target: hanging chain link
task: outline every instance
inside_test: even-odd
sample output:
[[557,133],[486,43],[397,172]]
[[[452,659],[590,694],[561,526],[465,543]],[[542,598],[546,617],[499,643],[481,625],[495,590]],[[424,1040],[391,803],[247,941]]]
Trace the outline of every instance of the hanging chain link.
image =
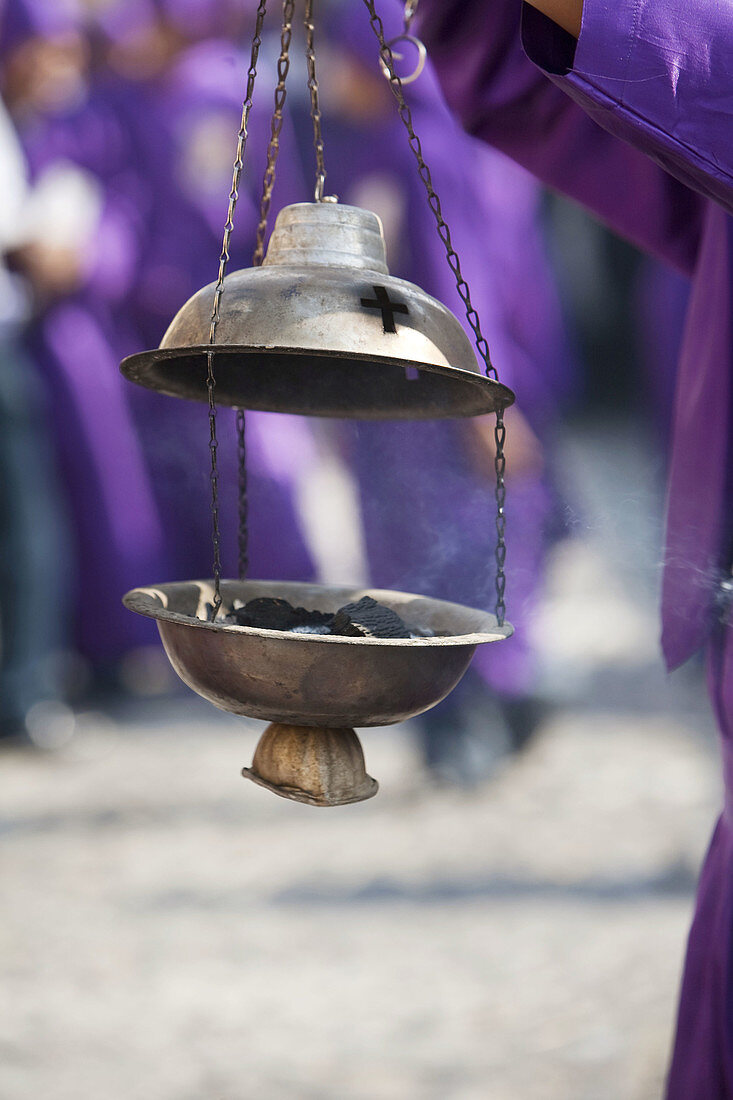
[[314,0],[305,0],[305,7],[304,24],[306,36],[306,56],[308,72],[308,88],[310,93],[311,107],[311,116],[314,133],[314,145],[316,156],[316,181],[314,197],[317,204],[326,201],[336,201],[334,197],[324,198],[326,175],[324,156],[324,145],[322,135],[322,119],[319,100],[319,89],[316,72],[314,40],[313,5]]
[[[403,83],[396,72],[393,52],[386,40],[383,22],[376,11],[374,0],[363,0],[368,10],[372,29],[378,41],[381,63],[388,76],[391,89],[398,105],[398,114],[408,134],[408,143],[418,165],[418,173],[424,185],[429,205],[435,218],[438,235],[443,243],[448,264],[455,277],[457,291],[464,305],[466,318],[474,334],[476,348],[485,367],[486,376],[498,382],[498,374],[491,361],[488,344],[482,333],[479,318],[471,300],[469,287],[462,273],[459,257],[453,246],[449,227],[444,218],[440,199],[434,187],[430,170],[424,158],[421,142],[415,131],[411,111],[404,96]],[[504,597],[506,584],[505,569],[506,554],[505,535],[505,500],[506,496],[505,477],[506,460],[505,455],[506,429],[503,418],[503,409],[496,413],[495,437],[496,513],[497,542],[496,551],[496,616],[500,626],[504,625],[506,609]],[[407,4],[405,17],[414,15],[416,4]]]
[[280,136],[283,124],[283,112],[287,94],[286,82],[290,66],[289,52],[292,35],[292,27],[294,0],[284,0],[281,39],[281,50],[277,65],[278,80],[275,92],[275,104],[271,124],[271,134],[267,152],[267,163],[264,175],[260,207],[260,215],[252,266],[260,266],[264,258],[264,245],[275,178]]
[[208,412],[210,435],[209,447],[210,453],[210,479],[214,584],[213,617],[215,619],[221,605],[221,551],[219,518],[218,461],[218,446],[216,422],[217,413],[215,399],[215,380],[213,366],[213,351],[207,353],[207,376]]
[[[262,40],[262,32],[266,10],[266,0],[260,0],[257,11],[245,92],[233,171],[227,217],[224,229],[217,282],[215,290],[210,323],[209,342],[211,346],[215,344],[227,267],[230,256],[229,251],[240,182],[248,133],[248,126],[257,71],[257,63]],[[221,544],[219,514],[219,480],[218,463],[217,412],[215,395],[214,352],[210,350],[207,355],[207,384],[210,436],[210,473],[214,583],[213,618],[215,619],[221,606]]]
[[241,581],[246,579],[249,567],[249,521],[248,483],[245,410],[237,407],[236,412],[237,462],[238,511],[237,543],[238,547],[238,577]]
[[[281,35],[281,51],[278,63],[278,80],[275,92],[275,106],[271,124],[271,135],[267,153],[267,163],[263,183],[255,248],[253,256],[253,266],[260,266],[264,258],[264,244],[276,172],[276,164],[279,151],[279,138],[283,123],[283,113],[286,97],[286,81],[290,66],[289,53],[292,31],[294,0],[285,0],[283,7],[283,21]],[[238,481],[238,575],[240,580],[245,580],[249,567],[249,508],[245,410],[239,407],[236,412],[237,461]]]
[[495,463],[496,485],[495,489],[496,509],[496,525],[497,541],[495,554],[496,560],[496,573],[495,577],[496,597],[495,613],[499,625],[503,626],[506,613],[505,595],[506,581],[505,571],[506,553],[505,533],[506,525],[505,503],[506,499],[505,473],[506,465],[505,449],[506,429],[503,418],[503,409],[496,413],[495,436]]
[[236,413],[237,448],[238,468],[238,575],[240,580],[246,579],[249,567],[248,488],[246,440],[245,423],[245,409],[238,408]]
[[478,315],[471,301],[470,290],[461,270],[460,260],[453,246],[450,230],[443,216],[441,201],[435,190],[430,170],[424,159],[421,142],[414,129],[411,111],[405,99],[401,80],[395,69],[393,52],[386,41],[383,23],[375,9],[374,0],[363,0],[370,14],[370,21],[380,47],[380,57],[389,76],[390,87],[398,104],[398,112],[408,134],[409,145],[417,162],[419,175],[425,187],[429,205],[435,218],[438,234],[443,244],[449,266],[454,274],[457,290],[465,308],[467,320],[474,334],[476,347],[485,366],[485,374],[498,381],[497,371],[491,362],[488,344],[481,331]]

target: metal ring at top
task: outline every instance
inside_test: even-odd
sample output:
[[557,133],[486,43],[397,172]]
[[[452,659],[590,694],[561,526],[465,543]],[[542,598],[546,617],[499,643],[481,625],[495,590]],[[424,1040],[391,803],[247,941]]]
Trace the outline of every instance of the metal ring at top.
[[[395,37],[387,43],[395,60],[404,60],[404,55],[394,51],[395,44],[401,42],[408,42],[417,48],[418,55],[417,65],[413,72],[405,76],[400,76],[401,85],[407,85],[418,79],[424,68],[427,57],[427,51],[423,42],[415,36],[404,33]],[[384,61],[380,57],[380,65],[384,76],[391,80],[389,70]]]

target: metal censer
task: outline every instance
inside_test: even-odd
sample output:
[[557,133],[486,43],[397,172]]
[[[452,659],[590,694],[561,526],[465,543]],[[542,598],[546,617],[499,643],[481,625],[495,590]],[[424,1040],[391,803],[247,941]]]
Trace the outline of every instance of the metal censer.
[[[443,699],[462,678],[477,645],[504,639],[513,632],[504,615],[504,409],[514,401],[513,393],[498,381],[422,152],[373,0],[364,0],[380,47],[379,59],[389,77],[484,367],[483,373],[461,324],[446,307],[413,284],[389,276],[381,224],[376,215],[323,196],[325,175],[313,38],[312,1],[305,0],[306,47],[316,159],[316,202],[291,205],[280,212],[264,256],[264,237],[274,181],[287,76],[294,0],[284,0],[279,75],[253,268],[226,274],[266,1],[259,2],[218,280],[195,294],[175,316],[158,349],[130,356],[120,366],[127,379],[169,395],[209,402],[214,579],[134,589],[123,598],[128,609],[155,619],[170,663],[186,684],[220,709],[270,722],[244,775],[285,798],[322,806],[359,802],[377,793],[353,727],[391,724],[422,713]],[[497,534],[495,614],[413,594],[248,579],[245,408],[308,415],[372,419],[462,417],[496,413]],[[234,604],[265,596],[285,599],[310,611],[330,612],[367,594],[432,636],[386,638],[290,633],[221,621]],[[239,580],[221,579],[216,423],[217,403],[237,408],[240,467]]]

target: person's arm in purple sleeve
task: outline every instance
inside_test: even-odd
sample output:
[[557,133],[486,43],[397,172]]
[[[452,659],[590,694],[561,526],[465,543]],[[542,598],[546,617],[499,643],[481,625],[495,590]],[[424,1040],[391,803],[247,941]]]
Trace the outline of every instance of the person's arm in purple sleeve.
[[733,93],[730,82],[733,69],[733,5],[715,0],[584,0],[579,38],[566,34],[538,8],[549,10],[567,0],[532,0],[534,6],[525,5],[523,15],[523,45],[530,59],[540,66],[604,128],[636,146],[672,175],[733,213],[733,148],[730,140],[733,117]]
[[[658,167],[644,152],[610,135],[542,71],[523,51],[520,28],[521,4],[518,0],[421,0],[418,31],[427,46],[448,101],[469,132],[502,150],[549,186],[581,202],[609,226],[644,249],[688,272],[693,268],[698,247],[703,203],[697,194]],[[534,9],[526,8],[524,15],[542,22],[543,60],[558,54],[571,55],[574,41],[568,33]],[[571,79],[563,76],[558,79],[565,86]],[[585,0],[591,5],[601,0]]]

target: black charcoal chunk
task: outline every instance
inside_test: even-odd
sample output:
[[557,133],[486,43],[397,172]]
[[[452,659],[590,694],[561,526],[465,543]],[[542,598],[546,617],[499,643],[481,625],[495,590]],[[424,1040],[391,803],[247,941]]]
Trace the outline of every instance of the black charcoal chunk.
[[[284,598],[260,597],[243,604],[241,600],[235,600],[226,615],[219,615],[222,622],[241,626],[303,634],[331,635],[347,637],[370,637],[388,639],[404,639],[441,636],[428,628],[408,627],[397,613],[370,597],[364,597],[357,602],[346,604],[335,613],[294,607]],[[213,606],[209,604],[204,611],[210,621],[213,617]]]
[[330,630],[332,634],[350,637],[409,638],[411,633],[401,618],[392,610],[380,604],[371,597],[363,597],[359,602],[348,604],[339,609],[333,619]]
[[249,601],[244,607],[232,610],[227,617],[227,620],[241,626],[246,626],[261,629],[282,630],[287,631],[297,624],[296,611],[286,599],[264,597]]
[[286,599],[263,597],[249,601],[246,605],[232,607],[223,621],[230,623],[260,629],[267,629],[294,632],[329,633],[329,627],[333,618],[333,614],[317,611],[309,611],[302,607],[293,607]]

